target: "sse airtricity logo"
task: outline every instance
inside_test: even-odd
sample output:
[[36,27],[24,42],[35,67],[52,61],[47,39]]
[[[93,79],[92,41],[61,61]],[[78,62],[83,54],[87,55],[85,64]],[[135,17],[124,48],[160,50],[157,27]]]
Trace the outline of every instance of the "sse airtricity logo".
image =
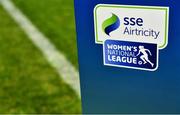
[[120,19],[118,18],[119,17],[114,14],[112,14],[112,16],[103,22],[102,26],[102,30],[109,36],[110,36],[110,33],[115,30],[120,26]]
[[120,5],[99,4],[94,8],[94,17],[95,37],[95,43],[99,44],[103,44],[104,41],[108,39],[124,40],[138,42],[150,43],[154,43],[157,44],[159,49],[163,49],[167,46],[168,42],[168,35],[169,11],[169,7],[145,6]]
[[97,44],[103,44],[103,61],[105,66],[110,66],[114,67],[127,68],[138,69],[143,70],[154,71],[158,69],[159,50],[166,48],[168,44],[168,37],[169,15],[169,7],[153,6],[145,6],[123,5],[99,4],[94,8],[94,12],[95,42]]

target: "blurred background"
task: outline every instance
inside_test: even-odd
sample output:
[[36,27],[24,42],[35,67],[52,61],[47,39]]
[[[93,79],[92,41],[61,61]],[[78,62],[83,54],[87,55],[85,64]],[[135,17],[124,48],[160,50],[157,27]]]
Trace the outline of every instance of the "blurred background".
[[[68,84],[63,80],[61,75],[59,75],[57,71],[48,61],[44,56],[41,50],[30,40],[28,35],[12,17],[3,6],[0,2],[0,113],[81,113],[81,103],[80,98],[75,90]],[[58,51],[62,53],[72,66],[78,71],[77,52],[76,43],[75,28],[74,13],[73,0],[11,0],[10,2],[26,16],[31,22],[55,47]]]

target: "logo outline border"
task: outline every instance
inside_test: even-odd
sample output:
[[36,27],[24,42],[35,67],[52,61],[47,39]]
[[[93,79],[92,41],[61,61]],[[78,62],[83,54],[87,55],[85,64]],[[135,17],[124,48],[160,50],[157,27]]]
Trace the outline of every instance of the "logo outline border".
[[123,8],[133,8],[146,9],[161,10],[165,10],[165,35],[164,42],[162,46],[158,46],[158,50],[159,48],[160,50],[166,48],[168,44],[169,30],[169,7],[167,6],[149,6],[133,5],[124,5],[108,4],[97,4],[94,8],[94,23],[95,39],[95,43],[97,44],[101,44],[105,43],[103,41],[99,41],[98,38],[98,34],[97,29],[98,31],[97,27],[98,29],[97,24],[97,9],[100,7],[108,7]]

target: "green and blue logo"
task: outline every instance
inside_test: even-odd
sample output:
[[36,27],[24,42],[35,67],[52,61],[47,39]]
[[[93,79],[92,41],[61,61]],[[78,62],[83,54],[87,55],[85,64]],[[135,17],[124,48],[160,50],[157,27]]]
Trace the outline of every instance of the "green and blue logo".
[[168,33],[169,7],[147,6],[120,5],[103,4],[98,4],[94,9],[95,44],[103,44],[103,58],[105,66],[110,66],[127,68],[145,70],[149,71],[153,71],[157,70],[158,66],[159,54],[159,49],[163,49],[167,46],[168,42]]
[[120,20],[117,15],[113,14],[112,13],[112,17],[109,18],[103,22],[102,27],[103,31],[109,36],[110,36],[110,33],[115,30],[119,28],[120,24]]

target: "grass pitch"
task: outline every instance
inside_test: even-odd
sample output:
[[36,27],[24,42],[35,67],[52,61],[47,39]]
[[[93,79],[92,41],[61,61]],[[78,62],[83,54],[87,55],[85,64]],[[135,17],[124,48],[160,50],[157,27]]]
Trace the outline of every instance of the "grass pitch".
[[18,8],[28,17],[39,30],[47,36],[50,40],[60,51],[64,53],[64,54],[71,63],[77,68],[78,68],[77,54],[76,41],[75,36],[75,32],[74,13],[73,0],[13,0],[13,1]]
[[[34,45],[24,33],[5,11],[0,5],[0,66],[0,113],[80,113],[81,111],[80,105],[80,101],[77,96],[71,88],[62,81],[54,69],[49,64],[45,59],[41,53]],[[42,25],[49,25],[40,28],[46,33],[51,37],[51,32],[54,33],[53,28],[57,28],[55,29],[61,28],[61,25],[54,27],[51,23],[47,24],[41,20],[43,24]],[[33,19],[38,20],[36,23],[40,22],[39,23],[39,27],[41,25],[40,20],[32,16]],[[68,37],[64,34],[62,35],[59,33],[54,35],[56,35]],[[55,41],[62,38],[55,38]],[[61,49],[62,46],[57,45]],[[39,12],[39,15],[44,14]],[[72,52],[69,56],[74,54]],[[57,44],[63,44],[59,43],[60,39]],[[29,6],[33,7],[33,4]],[[46,32],[46,31],[50,31],[50,33]],[[72,27],[66,27],[69,28],[74,28]],[[40,2],[35,0],[33,1]],[[27,0],[23,0],[24,2]],[[32,1],[28,0],[26,1]],[[44,17],[41,18],[44,19]],[[75,47],[75,45],[72,46]]]

